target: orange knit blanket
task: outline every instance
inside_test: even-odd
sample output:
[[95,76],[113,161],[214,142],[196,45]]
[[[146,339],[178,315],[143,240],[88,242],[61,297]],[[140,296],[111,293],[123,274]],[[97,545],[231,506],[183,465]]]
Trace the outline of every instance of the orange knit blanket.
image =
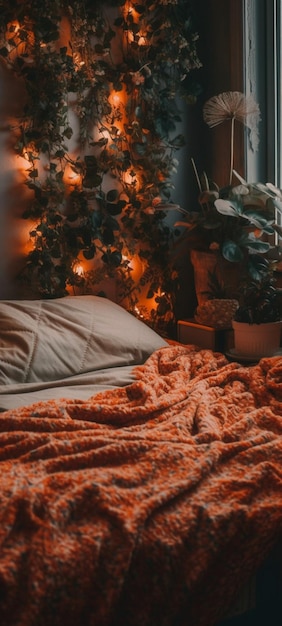
[[282,357],[263,358],[258,365],[246,368],[226,361],[225,357],[207,350],[175,345],[156,351],[144,365],[135,368],[136,382],[127,387],[101,393],[86,401],[62,400],[36,404],[0,414],[0,622],[1,626],[177,626],[212,626],[226,610],[237,589],[260,564],[278,537],[282,526]]

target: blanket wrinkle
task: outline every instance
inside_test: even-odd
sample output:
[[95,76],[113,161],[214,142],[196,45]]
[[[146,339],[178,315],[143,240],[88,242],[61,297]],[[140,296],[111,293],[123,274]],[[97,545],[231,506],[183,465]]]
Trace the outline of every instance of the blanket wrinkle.
[[0,473],[2,479],[0,498],[0,626],[56,626],[84,624],[88,626],[214,626],[227,609],[236,590],[257,569],[282,532],[282,433],[281,400],[282,358],[262,359],[256,366],[243,367],[236,363],[228,363],[223,355],[186,346],[170,346],[156,351],[143,365],[136,368],[136,380],[129,387],[106,391],[84,401],[61,399],[4,412],[0,416]]

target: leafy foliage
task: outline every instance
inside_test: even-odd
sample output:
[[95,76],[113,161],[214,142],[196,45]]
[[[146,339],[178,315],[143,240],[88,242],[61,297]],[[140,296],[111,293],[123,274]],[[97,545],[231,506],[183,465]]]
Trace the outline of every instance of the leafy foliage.
[[261,270],[260,277],[256,280],[249,280],[245,282],[243,286],[240,306],[236,311],[234,318],[236,321],[254,324],[266,323],[278,321],[281,319],[279,292],[275,285],[276,281],[270,264],[265,260]]
[[174,226],[179,227],[184,227],[184,236],[191,248],[203,250],[218,250],[224,259],[233,263],[241,263],[248,260],[248,268],[250,275],[253,279],[259,279],[261,272],[261,259],[273,248],[268,237],[274,237],[275,233],[280,237],[282,236],[282,229],[275,221],[275,207],[278,200],[266,185],[253,183],[249,184],[245,183],[235,186],[230,186],[220,189],[208,181],[205,175],[206,188],[199,193],[200,211],[185,212],[185,221],[178,221]]
[[[66,294],[69,286],[79,286],[95,279],[95,272],[83,277],[75,272],[75,264],[79,259],[96,260],[104,267],[96,276],[115,276],[120,280],[121,298],[130,295],[132,307],[142,286],[133,284],[128,258],[137,254],[142,260],[149,278],[148,293],[167,293],[175,281],[169,255],[172,234],[165,220],[166,212],[154,210],[154,202],[170,203],[173,186],[170,178],[177,168],[175,153],[185,141],[177,132],[177,125],[181,117],[176,105],[176,93],[191,102],[195,100],[197,89],[190,79],[190,73],[200,66],[196,48],[197,35],[193,32],[188,0],[155,3],[145,0],[136,3],[125,1],[94,2],[90,0],[47,0],[43,4],[35,0],[28,0],[23,3],[4,2],[0,0],[1,19],[0,38],[0,54],[10,69],[23,82],[26,94],[21,118],[17,124],[15,151],[28,162],[26,184],[32,197],[23,217],[36,223],[31,232],[34,249],[28,254],[23,276],[31,277],[42,297],[56,297]],[[75,138],[69,112],[78,120],[79,132]]]

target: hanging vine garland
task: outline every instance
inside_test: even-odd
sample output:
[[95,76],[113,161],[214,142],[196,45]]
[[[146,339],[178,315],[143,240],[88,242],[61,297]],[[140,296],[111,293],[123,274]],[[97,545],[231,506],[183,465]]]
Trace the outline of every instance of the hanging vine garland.
[[[40,297],[58,297],[66,294],[69,287],[87,287],[88,283],[99,283],[103,278],[111,276],[118,282],[121,302],[127,297],[128,308],[135,309],[140,290],[146,286],[148,297],[154,297],[158,306],[151,311],[152,318],[169,318],[172,314],[171,294],[175,291],[177,277],[169,261],[171,231],[165,219],[166,211],[156,210],[171,202],[172,185],[171,177],[177,168],[176,151],[183,146],[184,138],[175,132],[181,118],[176,106],[176,93],[192,102],[196,98],[189,82],[190,72],[200,67],[196,49],[197,35],[192,32],[188,0],[124,2],[107,2],[48,0],[43,5],[36,0],[23,2],[0,2],[2,16],[0,54],[11,71],[23,81],[26,95],[23,111],[16,130],[15,151],[28,162],[26,185],[30,193],[30,199],[23,216],[35,224],[30,233],[34,245],[27,256],[22,278],[32,280]],[[143,269],[137,283],[132,276],[131,257],[141,260]],[[93,267],[82,275],[76,270],[82,259],[93,263]]]

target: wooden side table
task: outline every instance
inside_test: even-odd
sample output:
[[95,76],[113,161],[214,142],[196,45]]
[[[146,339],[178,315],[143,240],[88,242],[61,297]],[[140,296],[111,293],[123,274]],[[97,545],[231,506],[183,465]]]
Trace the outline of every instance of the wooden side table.
[[184,344],[193,344],[198,346],[201,348],[210,349],[215,351],[219,351],[224,353],[227,352],[234,347],[233,330],[231,329],[216,329],[213,327],[204,325],[197,323],[192,317],[191,319],[179,320],[177,323],[177,340]]

